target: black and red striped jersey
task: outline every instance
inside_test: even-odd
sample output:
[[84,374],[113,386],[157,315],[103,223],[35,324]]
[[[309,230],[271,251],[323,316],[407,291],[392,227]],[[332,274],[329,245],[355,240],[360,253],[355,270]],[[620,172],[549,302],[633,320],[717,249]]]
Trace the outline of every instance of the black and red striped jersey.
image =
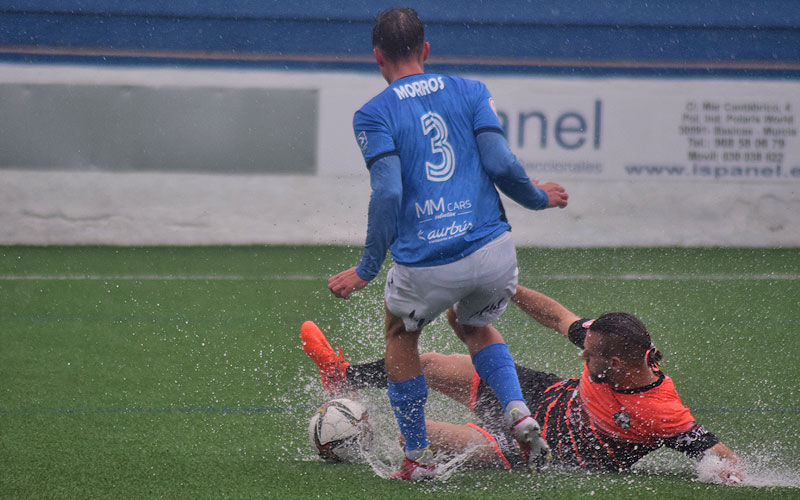
[[618,470],[628,468],[647,454],[663,446],[671,447],[692,456],[698,456],[718,442],[717,438],[698,424],[679,398],[671,378],[657,371],[658,380],[647,386],[627,391],[614,391],[610,385],[592,382],[585,367],[581,378],[567,378],[546,388],[542,400],[531,410],[542,427],[542,433],[550,446],[557,462],[580,466],[585,468]]
[[[652,369],[658,380],[646,386],[628,390],[614,390],[610,384],[592,382],[585,364],[580,378],[564,378],[517,365],[518,377],[528,406],[542,428],[542,434],[551,448],[555,462],[591,469],[619,470],[628,468],[649,453],[664,445],[696,458],[720,441],[715,436],[697,423],[678,395],[673,381],[656,367]],[[472,381],[470,407],[479,417],[513,465],[519,462],[510,433],[504,426],[500,405],[490,388],[475,374]],[[571,326],[568,333],[569,340],[582,349],[590,320],[577,320]]]

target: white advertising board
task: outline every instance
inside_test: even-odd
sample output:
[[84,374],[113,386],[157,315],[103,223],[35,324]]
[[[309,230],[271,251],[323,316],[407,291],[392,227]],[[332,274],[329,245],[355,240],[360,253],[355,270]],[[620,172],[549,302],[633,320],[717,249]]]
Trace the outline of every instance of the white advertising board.
[[613,179],[738,180],[800,181],[800,82],[626,79],[608,80],[574,80],[532,79],[522,82],[499,79],[490,83],[512,148],[532,175],[539,175]]
[[[800,81],[673,79],[592,79],[494,76],[481,77],[493,94],[511,146],[532,177],[561,182],[571,195],[567,209],[531,213],[506,200],[505,206],[519,246],[800,246],[800,139],[796,136],[800,117]],[[84,170],[4,166],[0,170],[0,244],[87,244],[150,245],[363,243],[370,183],[350,124],[355,110],[387,85],[378,74],[355,73],[58,66],[0,65],[0,84],[96,85],[181,89],[307,89],[317,100],[316,164],[290,175],[277,157],[264,157],[261,172],[235,174],[182,171],[121,172],[100,164]],[[295,116],[272,116],[276,127]]]

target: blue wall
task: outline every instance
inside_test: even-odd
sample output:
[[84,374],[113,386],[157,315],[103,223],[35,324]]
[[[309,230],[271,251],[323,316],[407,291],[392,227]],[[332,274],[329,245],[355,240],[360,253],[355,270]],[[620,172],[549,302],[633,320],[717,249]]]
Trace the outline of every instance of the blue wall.
[[[596,75],[619,74],[634,75],[800,77],[800,0],[692,0],[610,1],[606,0],[540,1],[511,0],[502,2],[474,1],[409,1],[404,3],[417,9],[426,23],[427,35],[432,45],[431,65],[461,70]],[[268,66],[319,69],[373,69],[369,34],[375,15],[394,4],[379,0],[286,2],[245,0],[214,1],[174,0],[167,2],[148,0],[0,0],[0,60],[142,64]]]

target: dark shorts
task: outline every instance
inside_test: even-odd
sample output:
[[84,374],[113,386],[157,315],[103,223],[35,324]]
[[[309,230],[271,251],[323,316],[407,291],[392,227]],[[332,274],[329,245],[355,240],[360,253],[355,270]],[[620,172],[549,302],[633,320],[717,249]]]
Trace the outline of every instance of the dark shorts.
[[[480,421],[481,428],[496,440],[505,458],[512,466],[516,466],[522,462],[518,449],[514,444],[510,431],[505,424],[501,405],[490,386],[474,372],[471,387],[470,408],[476,415]],[[561,382],[563,378],[553,374],[539,371],[517,365],[515,364],[523,396],[530,411],[534,413],[542,400],[545,390],[554,384]]]

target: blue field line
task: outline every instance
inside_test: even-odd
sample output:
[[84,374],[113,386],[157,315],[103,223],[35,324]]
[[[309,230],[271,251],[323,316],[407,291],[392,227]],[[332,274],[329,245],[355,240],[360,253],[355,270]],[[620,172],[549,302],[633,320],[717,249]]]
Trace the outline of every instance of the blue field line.
[[[317,409],[315,406],[299,406],[232,407],[200,407],[160,408],[102,408],[96,409],[86,408],[68,409],[46,408],[34,408],[14,409],[0,408],[0,415],[7,416],[32,415],[89,415],[108,414],[113,415],[134,414],[217,414],[240,413],[266,414],[273,413],[310,413]],[[800,415],[800,407],[699,407],[691,409],[693,414],[729,414],[746,415],[750,414],[765,415],[775,414]]]
[[[314,281],[321,280],[326,281],[330,276],[316,275],[141,275],[33,275],[0,275],[0,281],[32,281],[36,280],[49,281],[197,281],[266,281],[270,280],[289,281]],[[671,274],[649,273],[599,274],[542,274],[535,278],[542,280],[574,280],[597,279],[642,280],[661,281],[708,280],[800,280],[800,273],[755,273],[733,274]]]
[[47,408],[34,408],[14,409],[0,408],[0,415],[85,415],[108,414],[213,414],[240,413],[294,413],[298,412],[307,413],[314,411],[317,407],[303,406],[267,406],[263,407],[222,407],[218,408],[212,407],[148,408],[101,408],[95,409],[87,408],[69,409]]

